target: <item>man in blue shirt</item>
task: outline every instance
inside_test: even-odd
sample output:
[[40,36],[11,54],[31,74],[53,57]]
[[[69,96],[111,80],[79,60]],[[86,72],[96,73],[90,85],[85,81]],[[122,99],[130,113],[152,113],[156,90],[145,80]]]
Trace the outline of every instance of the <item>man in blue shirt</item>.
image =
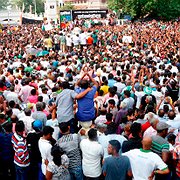
[[81,86],[80,87],[76,87],[75,91],[79,94],[80,93],[85,91],[90,85],[89,81],[82,79],[86,76],[88,76],[91,83],[92,82],[94,84],[91,88],[91,90],[82,98],[77,100],[78,104],[78,110],[76,114],[76,118],[79,120],[81,125],[85,122],[91,122],[95,117],[94,97],[94,96],[97,90],[98,84],[87,72],[78,82],[77,85]]
[[121,147],[121,144],[116,140],[111,140],[110,142],[109,140],[108,150],[108,154],[113,156],[109,157],[107,157],[104,161],[103,168],[102,166],[103,173],[105,177],[105,180],[126,180],[127,178],[127,176],[132,177],[132,173],[130,163],[129,158],[125,157],[126,156],[121,156],[119,155],[119,151]]

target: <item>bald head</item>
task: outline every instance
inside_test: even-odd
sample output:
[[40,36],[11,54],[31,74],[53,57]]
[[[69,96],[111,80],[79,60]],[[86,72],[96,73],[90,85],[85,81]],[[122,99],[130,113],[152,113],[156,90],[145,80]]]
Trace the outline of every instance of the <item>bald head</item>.
[[152,142],[152,138],[150,137],[144,137],[142,141],[142,145],[144,150],[149,150],[151,148]]

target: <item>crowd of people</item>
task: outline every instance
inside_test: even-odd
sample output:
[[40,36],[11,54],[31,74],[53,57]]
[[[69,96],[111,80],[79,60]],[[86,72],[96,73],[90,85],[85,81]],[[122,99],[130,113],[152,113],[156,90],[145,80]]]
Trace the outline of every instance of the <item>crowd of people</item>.
[[[64,29],[55,28],[47,32],[39,25],[23,25],[17,28],[5,28],[0,34],[0,173],[1,179],[32,180],[104,180],[124,180],[128,179],[143,180],[159,179],[168,180],[180,180],[180,89],[180,25],[178,21],[163,22],[159,21],[137,22],[116,26],[105,19],[101,25],[97,25],[92,21],[86,27],[85,21],[76,21]],[[123,37],[128,38],[124,42]]]

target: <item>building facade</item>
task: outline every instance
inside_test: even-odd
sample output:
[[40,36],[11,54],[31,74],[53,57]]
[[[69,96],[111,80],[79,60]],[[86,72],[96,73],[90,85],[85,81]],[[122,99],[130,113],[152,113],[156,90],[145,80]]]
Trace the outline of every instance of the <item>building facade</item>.
[[56,0],[46,0],[45,3],[45,7],[44,5],[45,9],[44,17],[46,17],[48,21],[51,21],[52,20],[56,22],[58,17],[58,10],[59,2]]
[[107,0],[64,0],[64,3],[71,2],[75,7],[75,9],[106,9],[107,7]]

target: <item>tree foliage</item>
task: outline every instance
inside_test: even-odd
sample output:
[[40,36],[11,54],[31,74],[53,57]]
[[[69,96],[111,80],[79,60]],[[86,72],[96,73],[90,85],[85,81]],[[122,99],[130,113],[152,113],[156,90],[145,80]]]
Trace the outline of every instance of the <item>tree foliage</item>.
[[22,9],[24,5],[24,12],[30,12],[30,5],[32,8],[32,12],[35,13],[35,2],[36,4],[36,10],[37,14],[39,14],[43,12],[44,12],[44,0],[13,0],[12,3],[12,4],[17,6],[21,9]]
[[176,18],[180,16],[180,0],[108,0],[108,8],[112,10],[118,10],[122,9],[123,13],[126,13],[130,15],[135,19],[142,18],[146,16],[155,17],[160,17],[163,19],[169,19]]
[[6,9],[9,4],[9,1],[7,0],[0,0],[0,9]]
[[74,5],[70,2],[68,2],[63,5],[65,6],[60,7],[60,10],[74,10],[75,9]]

